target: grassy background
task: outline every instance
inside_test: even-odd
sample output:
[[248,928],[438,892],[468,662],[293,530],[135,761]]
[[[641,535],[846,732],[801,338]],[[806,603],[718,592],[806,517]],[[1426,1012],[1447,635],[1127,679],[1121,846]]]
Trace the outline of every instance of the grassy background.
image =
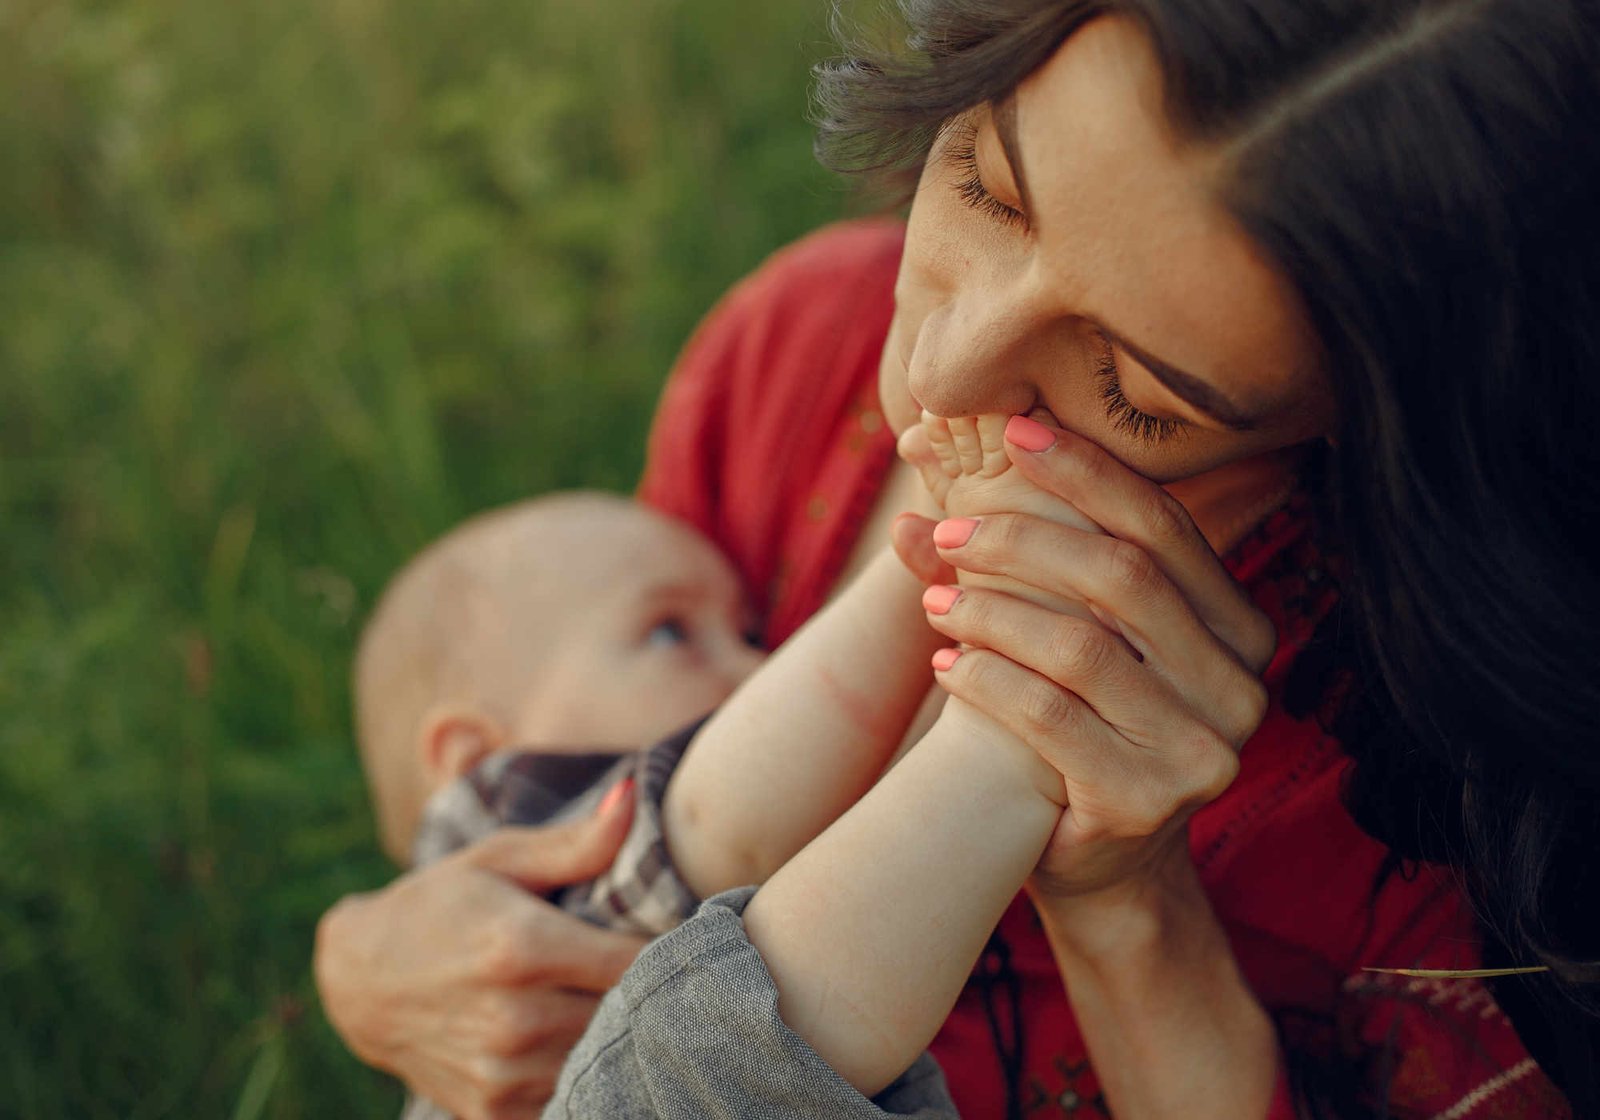
[[632,484],[655,395],[674,351],[716,295],[775,246],[843,211],[841,189],[810,161],[805,67],[827,49],[821,0],[493,0],[477,5],[425,0],[0,0],[0,1001],[0,1117],[392,1117],[399,1090],[346,1055],[318,1012],[307,962],[314,920],[335,897],[385,880],[347,730],[346,666],[356,625],[386,575],[411,551],[470,511],[556,486]]

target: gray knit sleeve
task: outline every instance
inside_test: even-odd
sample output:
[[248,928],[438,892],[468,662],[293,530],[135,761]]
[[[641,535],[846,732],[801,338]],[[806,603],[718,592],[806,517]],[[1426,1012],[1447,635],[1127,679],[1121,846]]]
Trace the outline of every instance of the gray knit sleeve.
[[756,888],[744,886],[706,901],[691,919],[651,943],[602,1002],[587,1031],[566,1062],[545,1120],[630,1120],[659,1117],[674,1120],[797,1118],[874,1118],[890,1116],[948,1120],[958,1117],[940,1069],[927,1053],[875,1099],[866,1098],[845,1081],[778,1017],[776,988],[762,959],[745,934],[741,914]]

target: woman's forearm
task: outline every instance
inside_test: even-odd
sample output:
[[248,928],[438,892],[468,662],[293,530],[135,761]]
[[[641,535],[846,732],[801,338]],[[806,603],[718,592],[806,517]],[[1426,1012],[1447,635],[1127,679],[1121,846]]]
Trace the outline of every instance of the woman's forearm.
[[1113,1115],[1128,1120],[1251,1120],[1268,1115],[1281,1060],[1274,1026],[1247,983],[1181,842],[1152,882],[1122,884],[1098,897],[1052,899],[1035,892],[1034,898],[1098,1078]]
[[921,585],[886,548],[837,599],[811,620],[753,675],[700,731],[668,787],[663,808],[665,836],[677,871],[701,898],[734,886],[761,882],[859,798],[877,780],[933,682],[927,658],[942,643],[926,623],[920,604]]
[[973,734],[968,722],[948,710],[924,739],[859,803],[774,875],[751,902],[744,916],[748,936],[765,960],[778,989],[780,1015],[834,1069],[869,1097],[887,1085],[914,1061],[945,1020],[995,924],[1040,857],[1061,813],[1048,791],[1059,788],[1059,777],[1019,743],[995,743],[993,735]]

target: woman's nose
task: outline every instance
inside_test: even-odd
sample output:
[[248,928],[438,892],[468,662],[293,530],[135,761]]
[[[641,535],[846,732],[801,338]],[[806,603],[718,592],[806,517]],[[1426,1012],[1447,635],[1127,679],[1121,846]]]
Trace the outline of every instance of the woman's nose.
[[1024,412],[1038,402],[1028,350],[1035,342],[1040,328],[1025,299],[1004,288],[958,294],[930,310],[920,325],[907,360],[907,384],[913,396],[929,411],[945,417],[966,416],[990,412]]

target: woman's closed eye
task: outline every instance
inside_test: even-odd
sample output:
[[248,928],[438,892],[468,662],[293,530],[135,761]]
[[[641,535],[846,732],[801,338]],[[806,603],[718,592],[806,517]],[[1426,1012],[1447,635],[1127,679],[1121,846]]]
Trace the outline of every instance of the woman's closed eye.
[[[955,123],[951,138],[944,148],[943,157],[958,174],[955,186],[956,194],[966,206],[1004,226],[1026,232],[1030,228],[1026,214],[992,194],[985,184],[977,156],[978,126],[971,118]],[[1188,426],[1182,419],[1154,416],[1133,405],[1124,394],[1115,351],[1109,340],[1102,339],[1103,349],[1096,362],[1096,376],[1106,414],[1115,430],[1139,441],[1150,444],[1161,443],[1183,433]]]
[[991,193],[984,183],[977,156],[978,125],[969,118],[952,125],[954,131],[944,150],[944,157],[958,174],[955,189],[963,203],[980,213],[1003,225],[1026,231],[1029,227],[1027,216],[1020,210],[1004,202]]
[[1096,375],[1101,397],[1107,415],[1115,429],[1145,443],[1157,444],[1185,433],[1188,427],[1182,419],[1154,416],[1136,407],[1128,400],[1123,391],[1120,372],[1114,348],[1108,340],[1104,340],[1104,348],[1097,362]]

